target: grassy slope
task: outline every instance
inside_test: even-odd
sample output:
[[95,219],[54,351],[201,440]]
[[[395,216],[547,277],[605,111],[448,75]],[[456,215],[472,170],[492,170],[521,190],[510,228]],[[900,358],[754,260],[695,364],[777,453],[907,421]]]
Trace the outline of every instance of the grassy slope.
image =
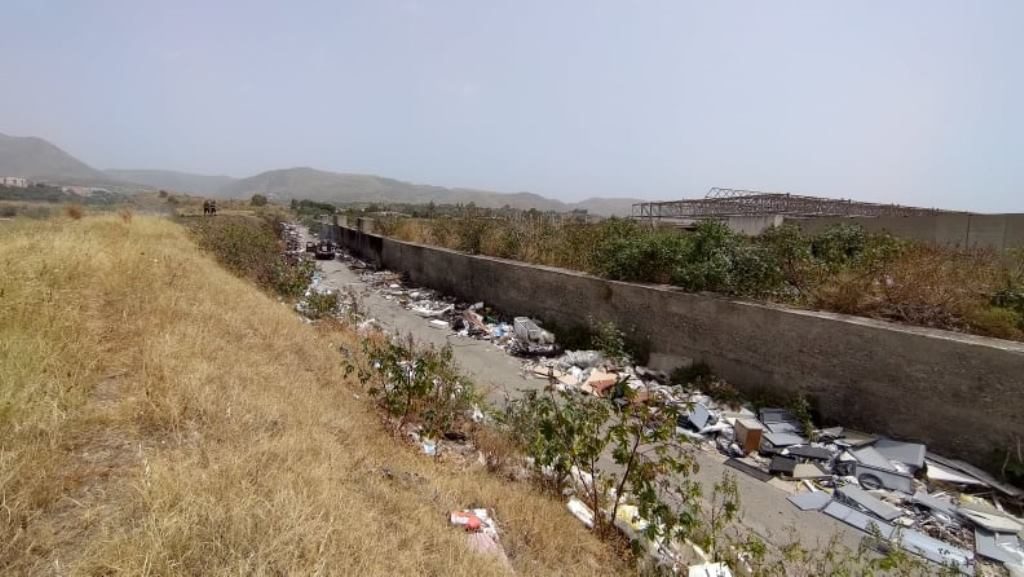
[[496,564],[467,552],[462,535],[444,522],[447,510],[474,503],[495,507],[512,563],[520,574],[597,575],[625,572],[624,566],[569,516],[561,503],[491,477],[428,461],[383,433],[358,384],[345,380],[337,347],[353,336],[306,326],[288,308],[226,272],[195,248],[182,227],[158,218],[104,216],[80,220],[0,223],[0,430],[0,574],[313,575],[489,575],[503,572]]

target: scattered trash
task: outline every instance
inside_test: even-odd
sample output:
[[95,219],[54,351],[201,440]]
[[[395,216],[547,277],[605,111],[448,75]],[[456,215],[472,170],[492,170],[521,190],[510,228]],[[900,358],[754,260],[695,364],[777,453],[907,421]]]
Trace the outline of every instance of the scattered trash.
[[465,528],[467,532],[485,532],[497,534],[496,526],[493,522],[487,509],[478,508],[450,512],[450,522],[452,525],[461,526]]
[[821,479],[831,477],[830,473],[823,470],[816,464],[808,463],[799,463],[794,468],[791,475],[794,480],[815,479]]
[[502,545],[500,544],[498,527],[489,511],[482,508],[476,508],[450,512],[449,522],[454,526],[462,527],[467,533],[467,544],[470,550],[482,555],[496,557],[506,568],[511,569],[511,564]]
[[[1024,522],[1003,510],[998,494],[1018,512],[1024,507],[1024,491],[1001,482],[970,464],[929,453],[925,444],[882,437],[838,426],[814,429],[787,408],[761,408],[756,414],[747,407],[725,406],[704,394],[672,386],[665,374],[639,366],[623,366],[621,360],[607,359],[597,350],[560,350],[554,335],[528,316],[502,317],[482,302],[462,303],[428,289],[407,287],[396,273],[374,270],[368,265],[343,253],[339,258],[346,260],[368,285],[419,316],[432,327],[463,337],[487,341],[511,354],[524,358],[524,373],[545,380],[559,390],[603,397],[622,404],[627,396],[635,402],[672,405],[683,409],[675,431],[702,449],[726,454],[725,465],[792,493],[788,498],[801,511],[819,511],[866,533],[875,534],[931,561],[956,565],[964,574],[973,574],[977,556],[1024,573],[1021,544]],[[628,506],[621,507],[614,524],[626,534],[641,534],[645,521]],[[571,497],[566,506],[586,527],[594,527],[595,512],[579,498]],[[707,562],[689,567],[690,575],[732,575],[726,566]],[[473,549],[487,554],[504,554],[494,534],[493,542],[478,536]],[[439,447],[437,441],[419,440],[424,454],[437,455]],[[649,552],[656,557],[669,554],[653,545]],[[309,291],[319,290],[319,278],[315,276]],[[359,324],[360,330],[373,326],[370,320]],[[483,413],[475,409],[472,418],[482,420]],[[484,530],[470,535],[489,535]]]
[[895,528],[891,525],[854,509],[835,500],[831,500],[826,506],[822,512],[837,519],[860,530],[873,535],[876,534],[887,540],[892,538],[895,533]]
[[508,570],[512,570],[511,564],[504,549],[495,537],[486,533],[478,532],[467,535],[467,541],[469,549],[481,555],[496,557]]
[[618,376],[614,374],[595,369],[590,374],[582,386],[582,390],[598,396],[603,396],[608,389],[615,385],[618,380]]
[[800,446],[790,447],[787,451],[787,455],[818,461],[828,461],[833,458],[833,453],[824,448],[805,445]]
[[942,513],[951,518],[956,514],[957,508],[954,504],[920,491],[913,495],[912,502],[923,506],[937,512]]
[[516,337],[524,343],[529,343],[539,345],[552,345],[556,342],[553,334],[543,329],[534,321],[527,317],[516,317],[513,322],[514,330]]
[[797,461],[794,459],[782,456],[773,457],[769,466],[769,473],[777,473],[781,474],[792,475],[797,465]]
[[723,563],[709,563],[705,564],[688,566],[688,577],[732,577],[732,571]]
[[853,504],[886,521],[893,521],[902,515],[901,511],[895,507],[884,502],[858,487],[850,485],[837,489],[836,494],[847,502]]
[[789,496],[787,499],[801,510],[806,511],[810,510],[819,511],[825,507],[832,499],[832,495],[820,491],[816,492],[811,492],[799,493]]
[[566,505],[570,512],[588,528],[594,528],[594,511],[582,501],[576,497],[571,497]]
[[968,485],[987,486],[984,482],[973,477],[959,473],[952,469],[948,469],[938,464],[931,461],[927,461],[927,476],[930,480],[959,485]]
[[728,460],[723,463],[727,466],[741,471],[761,481],[767,481],[773,477],[768,471],[757,464],[751,462],[746,458],[741,459],[737,458],[733,458]]
[[735,434],[735,438],[743,454],[747,454],[756,451],[760,448],[764,431],[763,425],[759,422],[753,419],[736,419],[734,427]]
[[962,573],[968,575],[974,575],[973,561],[974,557],[972,552],[951,546],[949,544],[920,532],[912,530],[905,530],[898,534],[900,546],[906,550],[917,554],[938,564],[956,567]]
[[589,350],[578,350],[576,351],[568,351],[559,359],[558,364],[564,369],[571,367],[577,367],[584,370],[596,367],[605,361],[603,356],[599,351]]
[[982,484],[994,489],[1009,497],[1018,499],[1024,497],[1024,490],[1004,483],[1000,482],[987,473],[968,463],[957,460],[944,458],[931,453],[926,453],[927,460],[955,470],[962,474],[974,479]]
[[420,442],[423,454],[430,456],[437,456],[437,445],[436,441],[430,440],[424,440]]
[[1006,564],[1024,566],[1024,549],[1018,536],[1011,533],[996,533],[985,531],[981,529],[975,529],[975,545],[977,554],[986,558]]
[[912,474],[923,467],[925,463],[926,448],[923,444],[903,442],[885,438],[881,438],[870,446],[885,458],[892,462],[901,463],[910,469]]
[[707,408],[700,403],[695,403],[688,416],[689,421],[699,430],[705,428],[711,419],[711,415]]
[[1012,533],[1014,534],[1024,532],[1024,524],[1007,516],[966,509],[960,509],[958,513],[977,526],[988,531],[999,533]]
[[884,488],[909,494],[913,493],[913,480],[909,475],[894,470],[875,467],[861,463],[857,463],[855,467],[855,476],[860,485],[869,490],[873,490]]

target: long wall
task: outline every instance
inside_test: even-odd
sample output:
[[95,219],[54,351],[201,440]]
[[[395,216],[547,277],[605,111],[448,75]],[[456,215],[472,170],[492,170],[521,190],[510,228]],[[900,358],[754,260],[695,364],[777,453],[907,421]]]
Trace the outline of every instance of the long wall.
[[690,359],[707,362],[716,373],[746,392],[768,391],[783,395],[804,392],[825,421],[927,443],[933,450],[985,466],[1015,439],[1024,436],[1024,344],[901,325],[842,315],[787,309],[680,291],[669,287],[609,281],[581,273],[411,244],[339,226],[338,237],[342,245],[364,259],[405,275],[415,284],[431,287],[466,300],[483,301],[505,312],[531,316],[566,328],[586,324],[588,317],[613,322],[650,346],[652,363],[666,368]]
[[1024,214],[996,214],[986,215],[950,213],[924,216],[902,217],[826,217],[797,219],[785,218],[786,223],[795,223],[808,233],[818,233],[838,223],[856,223],[873,232],[887,231],[898,237],[918,240],[939,244],[964,247],[1003,249],[1024,247]]

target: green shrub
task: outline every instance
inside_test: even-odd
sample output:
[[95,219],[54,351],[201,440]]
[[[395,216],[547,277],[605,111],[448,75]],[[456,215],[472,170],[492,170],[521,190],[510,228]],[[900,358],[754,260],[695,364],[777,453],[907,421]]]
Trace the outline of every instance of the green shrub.
[[785,224],[778,227],[771,227],[754,240],[769,252],[780,277],[781,284],[802,297],[818,281],[820,266],[814,259],[811,240],[796,226],[791,224]]
[[[577,473],[575,490],[594,512],[595,532],[607,538],[614,533],[614,521],[621,506],[631,503],[637,507],[639,516],[651,522],[644,531],[647,538],[679,539],[688,536],[696,524],[700,513],[700,485],[687,477],[697,469],[692,453],[676,441],[675,429],[678,412],[673,406],[656,407],[634,401],[632,390],[620,384],[624,404],[615,410],[606,400],[566,393],[527,391],[524,397],[508,402],[502,422],[508,429],[510,437],[529,458],[536,479],[556,493],[566,490]],[[605,454],[618,466],[610,469],[599,463]]]
[[471,217],[463,218],[453,219],[450,223],[453,227],[452,233],[456,241],[453,248],[470,254],[480,254],[484,238],[489,226],[494,224],[486,219]]
[[672,283],[692,291],[712,291],[731,292],[733,284],[733,271],[738,239],[723,223],[716,221],[702,221],[690,237],[689,251],[684,255],[682,263],[673,274]]
[[184,222],[195,235],[200,247],[210,252],[225,266],[237,274],[253,281],[262,287],[284,296],[295,297],[301,295],[308,285],[315,268],[313,264],[305,260],[286,258],[279,240],[279,217],[261,218],[225,216],[213,219],[189,219]]
[[617,280],[668,283],[672,278],[673,272],[681,266],[689,250],[689,243],[687,238],[675,231],[654,229],[641,226],[634,222],[615,219],[610,219],[598,233],[599,240],[594,251],[593,260],[594,271],[600,275]]
[[602,352],[607,359],[622,364],[630,364],[631,356],[627,350],[624,333],[611,321],[600,323],[591,318],[589,322],[591,327],[591,344],[593,348]]
[[972,332],[997,338],[1012,339],[1020,339],[1024,334],[1024,313],[1017,309],[994,306],[982,306],[965,315],[965,321]]
[[867,244],[867,235],[862,227],[850,224],[840,224],[828,228],[814,239],[812,243],[812,249],[814,257],[829,269],[834,271],[854,261],[864,250]]
[[313,320],[330,316],[338,310],[339,300],[337,293],[331,292],[312,292],[306,299],[307,308],[306,315]]
[[418,422],[424,435],[435,438],[450,431],[480,400],[472,383],[460,374],[454,361],[451,345],[439,349],[417,347],[410,336],[405,342],[397,339],[368,339],[363,342],[368,364],[358,369],[360,379],[370,384],[370,394],[388,414],[397,419],[395,429],[400,431],[406,423]]

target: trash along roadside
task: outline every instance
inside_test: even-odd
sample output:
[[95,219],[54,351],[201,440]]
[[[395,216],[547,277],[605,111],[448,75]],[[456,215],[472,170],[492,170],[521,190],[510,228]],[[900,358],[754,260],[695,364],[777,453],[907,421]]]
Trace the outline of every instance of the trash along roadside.
[[[973,575],[980,569],[1002,568],[1014,575],[1024,575],[1024,521],[1020,516],[1024,500],[1023,492],[966,463],[932,454],[925,445],[837,427],[819,428],[789,408],[756,408],[751,405],[722,403],[699,391],[672,384],[668,375],[590,350],[562,351],[553,335],[534,320],[525,317],[501,318],[482,303],[462,303],[431,290],[404,286],[399,274],[378,270],[344,253],[339,257],[378,293],[422,317],[432,327],[464,337],[487,341],[524,361],[524,370],[562,392],[599,397],[614,403],[645,403],[675,406],[681,414],[675,432],[705,451],[722,454],[726,465],[785,491],[794,508],[826,514],[872,537],[879,537],[931,562],[956,568],[962,574]],[[643,521],[626,513],[625,520],[615,518],[615,525],[632,538],[642,533]],[[595,513],[575,497],[566,506],[586,525]],[[418,440],[425,454],[437,455],[450,440]],[[704,568],[709,575],[732,575],[728,567]],[[354,301],[338,308],[356,308]],[[466,458],[474,451],[462,449]],[[694,550],[684,556],[693,560]],[[707,561],[698,567],[715,565]]]

